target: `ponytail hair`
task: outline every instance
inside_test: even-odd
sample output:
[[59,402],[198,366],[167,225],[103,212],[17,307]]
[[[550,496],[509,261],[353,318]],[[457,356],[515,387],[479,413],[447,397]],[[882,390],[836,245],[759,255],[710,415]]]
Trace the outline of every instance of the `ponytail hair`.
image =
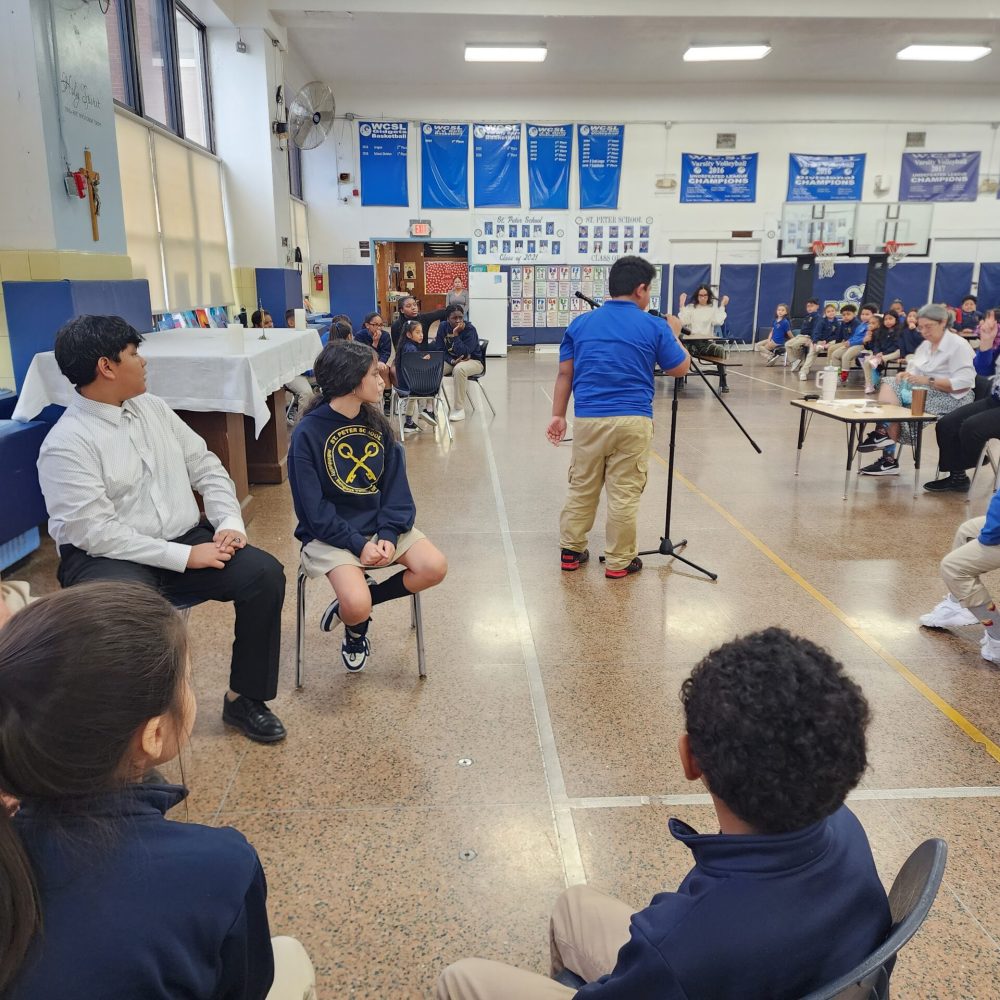
[[[329,404],[332,400],[348,395],[358,387],[377,361],[377,355],[371,347],[358,341],[335,340],[331,338],[313,363],[313,372],[320,390],[307,405],[303,416],[320,406]],[[358,421],[381,436],[387,448],[395,438],[392,426],[379,408],[369,403],[362,403]]]
[[[30,807],[36,823],[60,824],[72,816],[87,816],[93,796],[121,791],[131,781],[128,752],[135,733],[153,717],[181,712],[180,700],[187,659],[185,624],[172,606],[153,589],[140,584],[109,582],[84,584],[44,597],[18,612],[0,632],[0,793]],[[0,994],[16,978],[32,941],[41,928],[43,914],[32,866],[6,807],[0,805]]]

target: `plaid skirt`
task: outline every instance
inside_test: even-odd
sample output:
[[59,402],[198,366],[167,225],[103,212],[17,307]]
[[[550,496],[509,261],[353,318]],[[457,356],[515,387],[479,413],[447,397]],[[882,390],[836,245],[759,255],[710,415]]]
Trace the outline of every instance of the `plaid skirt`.
[[[925,407],[926,413],[942,416],[958,408],[974,401],[975,396],[972,389],[968,390],[963,396],[957,397],[952,394],[929,388],[927,392]],[[905,405],[902,400],[901,385],[897,377],[892,377],[884,380],[884,384],[890,387],[893,391],[901,405]],[[901,440],[908,444],[912,443],[912,437],[909,424],[901,423]]]

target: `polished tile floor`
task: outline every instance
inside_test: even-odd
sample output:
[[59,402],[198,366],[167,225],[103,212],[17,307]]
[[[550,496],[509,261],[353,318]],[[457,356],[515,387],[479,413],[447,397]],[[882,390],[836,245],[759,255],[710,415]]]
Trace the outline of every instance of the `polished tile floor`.
[[[200,715],[185,766],[191,821],[235,825],[257,846],[268,874],[273,931],[302,938],[316,963],[323,998],[426,997],[444,964],[471,953],[545,970],[547,909],[564,884],[586,880],[639,906],[684,876],[690,855],[665,832],[670,814],[711,831],[714,813],[679,771],[674,749],[681,721],[678,685],[710,647],[769,623],[783,625],[827,646],[863,685],[874,708],[869,769],[855,801],[887,885],[921,839],[942,835],[951,845],[947,877],[931,916],[896,968],[894,997],[985,998],[1000,995],[1000,866],[993,840],[1000,830],[1000,744],[1000,671],[979,659],[977,628],[934,634],[916,623],[943,593],[936,567],[961,519],[985,512],[989,486],[981,479],[972,497],[913,495],[910,455],[898,479],[854,479],[843,501],[844,443],[841,425],[815,420],[795,478],[798,378],[742,353],[726,400],[764,450],[757,456],[701,382],[692,379],[682,391],[672,536],[688,538],[687,556],[718,573],[718,582],[655,555],[634,579],[606,582],[596,561],[574,576],[559,573],[557,526],[571,447],[553,449],[544,439],[557,356],[519,352],[490,363],[487,384],[498,413],[483,408],[455,428],[455,441],[428,429],[406,444],[419,525],[449,556],[450,574],[424,601],[429,678],[420,682],[405,603],[380,609],[371,628],[374,654],[364,674],[349,677],[340,666],[336,640],[319,632],[317,618],[329,599],[325,583],[309,585],[306,687],[294,690],[294,518],[287,486],[259,488],[250,539],[284,561],[288,578],[281,687],[274,706],[289,728],[289,740],[277,747],[258,747],[223,729],[220,717],[232,616],[227,606],[200,606],[190,616]],[[657,386],[655,451],[640,518],[643,547],[655,547],[662,533],[670,402],[665,379]],[[40,593],[54,588],[54,554],[47,544],[21,571]],[[932,475],[937,452],[930,432],[923,464]],[[602,548],[602,511],[590,547]]]

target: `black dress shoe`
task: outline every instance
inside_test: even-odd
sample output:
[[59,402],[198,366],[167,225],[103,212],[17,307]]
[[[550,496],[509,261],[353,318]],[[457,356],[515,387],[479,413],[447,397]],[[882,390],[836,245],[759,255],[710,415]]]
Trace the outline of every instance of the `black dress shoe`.
[[225,699],[222,717],[225,724],[238,729],[251,740],[262,743],[274,743],[286,738],[286,729],[278,718],[263,701],[254,700],[244,696],[240,696],[234,700]]
[[923,487],[926,491],[933,492],[942,492],[951,491],[964,493],[969,491],[971,483],[968,477],[964,474],[957,476],[953,474],[948,475],[950,476],[925,483]]

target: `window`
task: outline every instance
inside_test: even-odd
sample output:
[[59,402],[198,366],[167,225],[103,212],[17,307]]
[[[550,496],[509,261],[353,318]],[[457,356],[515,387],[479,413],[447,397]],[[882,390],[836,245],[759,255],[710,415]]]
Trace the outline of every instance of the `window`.
[[289,184],[290,194],[296,198],[302,199],[302,169],[301,162],[302,150],[288,138],[287,143],[288,156]]
[[210,147],[206,64],[204,38],[204,31],[183,8],[178,7],[175,12],[179,77],[184,137],[205,147]]
[[116,101],[184,138],[210,149],[212,145],[210,98],[204,26],[178,0],[107,0],[109,7],[106,23],[113,94]]

